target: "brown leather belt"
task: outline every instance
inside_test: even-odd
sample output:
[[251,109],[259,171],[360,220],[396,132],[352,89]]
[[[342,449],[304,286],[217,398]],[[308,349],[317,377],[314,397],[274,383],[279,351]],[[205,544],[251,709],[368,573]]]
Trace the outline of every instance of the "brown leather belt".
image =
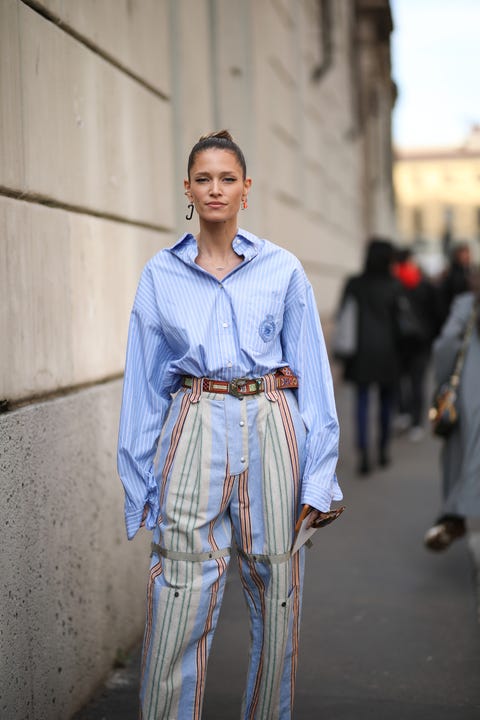
[[[207,392],[225,394],[230,394],[238,398],[241,397],[255,395],[264,391],[265,387],[264,377],[254,378],[249,378],[241,377],[228,381],[218,380],[207,378],[202,378],[202,391]],[[273,376],[276,389],[282,390],[287,389],[298,388],[298,379],[288,367],[283,367],[276,371]],[[193,377],[186,375],[183,379],[183,386],[189,388],[193,388]]]

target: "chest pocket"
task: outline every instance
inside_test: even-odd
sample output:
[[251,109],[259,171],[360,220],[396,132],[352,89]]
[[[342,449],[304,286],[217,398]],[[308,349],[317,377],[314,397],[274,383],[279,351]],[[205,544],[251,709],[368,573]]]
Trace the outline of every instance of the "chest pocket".
[[283,298],[280,292],[274,290],[270,290],[265,292],[255,293],[255,297],[250,298],[247,303],[246,334],[244,346],[256,354],[261,354],[271,349],[275,343],[279,341],[279,337],[282,329],[284,308]]

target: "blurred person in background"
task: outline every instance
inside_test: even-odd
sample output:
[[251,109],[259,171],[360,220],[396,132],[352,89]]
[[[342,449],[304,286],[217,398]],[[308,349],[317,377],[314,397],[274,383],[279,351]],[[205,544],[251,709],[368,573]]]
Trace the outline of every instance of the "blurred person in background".
[[440,328],[440,315],[438,305],[438,292],[431,282],[427,280],[419,267],[414,260],[410,249],[406,248],[398,251],[392,273],[400,282],[418,326],[417,332],[409,337],[403,338],[400,344],[400,373],[396,401],[396,409],[398,413],[395,419],[395,426],[400,430],[409,430],[409,439],[416,443],[424,437],[425,403],[425,380],[431,352],[431,345]]
[[387,466],[390,461],[389,449],[391,437],[391,418],[399,364],[396,316],[400,286],[391,271],[394,254],[393,244],[387,239],[374,237],[368,242],[363,273],[348,279],[342,294],[341,307],[349,299],[353,299],[357,307],[357,334],[355,351],[349,358],[342,358],[344,378],[354,384],[356,392],[355,419],[358,456],[358,474],[367,475],[372,470],[371,441],[369,435],[369,409],[372,390],[376,389],[378,394],[377,460],[380,466]]
[[440,285],[440,297],[442,317],[441,316],[442,325],[449,313],[452,302],[456,296],[469,291],[470,287],[470,277],[472,269],[472,262],[471,251],[468,243],[463,242],[456,244],[453,248],[449,266]]
[[442,503],[441,514],[433,526],[427,532],[424,539],[426,547],[435,551],[446,550],[455,539],[463,536],[466,531],[466,517],[480,517],[480,271],[476,270],[471,279],[472,291],[458,295],[453,302],[447,321],[433,347],[434,368],[437,384],[445,382],[451,375],[467,324],[474,308],[476,312],[475,325],[467,349],[460,381],[457,404],[459,415],[459,421],[450,436],[444,440],[441,455],[442,479]]

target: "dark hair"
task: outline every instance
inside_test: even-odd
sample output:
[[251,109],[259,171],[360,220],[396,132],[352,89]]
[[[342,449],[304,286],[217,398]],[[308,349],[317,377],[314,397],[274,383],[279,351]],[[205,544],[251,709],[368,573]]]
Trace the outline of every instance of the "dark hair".
[[390,272],[390,268],[394,258],[394,249],[391,242],[382,238],[372,237],[368,243],[364,270],[366,274],[388,275]]
[[246,177],[246,162],[242,151],[232,137],[228,130],[224,129],[201,136],[197,143],[193,147],[189,155],[187,168],[188,178],[190,178],[190,172],[197,155],[202,152],[209,149],[219,149],[229,151],[234,153],[242,169],[243,179]]
[[399,263],[404,263],[410,260],[413,254],[411,249],[403,247],[401,248],[394,249],[394,260]]

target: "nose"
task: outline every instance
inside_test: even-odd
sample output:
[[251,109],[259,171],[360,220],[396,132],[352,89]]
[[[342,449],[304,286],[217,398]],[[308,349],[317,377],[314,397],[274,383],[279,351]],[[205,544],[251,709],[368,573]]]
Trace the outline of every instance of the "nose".
[[210,194],[215,195],[219,195],[221,191],[221,187],[220,182],[219,180],[214,178],[212,181],[210,188]]

